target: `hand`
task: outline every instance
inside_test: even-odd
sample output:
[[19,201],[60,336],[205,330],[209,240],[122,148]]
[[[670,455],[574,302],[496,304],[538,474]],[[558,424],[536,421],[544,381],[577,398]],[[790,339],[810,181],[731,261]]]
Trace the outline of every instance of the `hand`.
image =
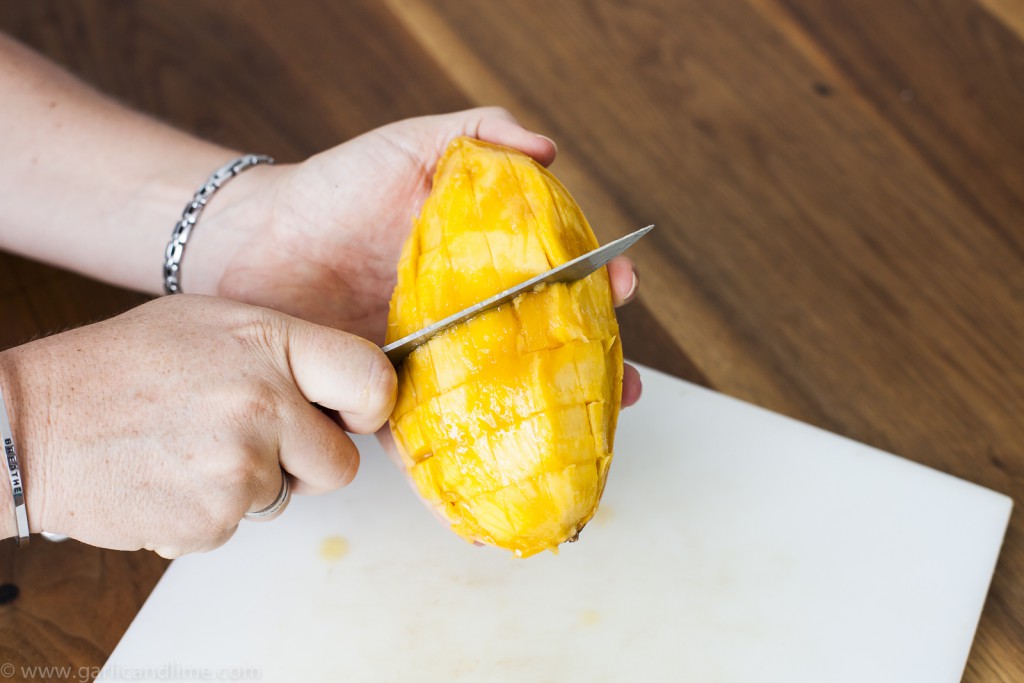
[[344,430],[370,434],[383,425],[394,404],[396,375],[382,352],[367,340],[264,309],[208,297],[176,296],[156,300],[113,319],[36,341],[0,354],[0,374],[20,452],[31,530],[64,533],[89,544],[118,549],[150,548],[165,557],[214,548],[230,538],[245,512],[266,508],[279,494],[285,468],[297,493],[318,493],[348,484],[358,467],[358,452]]
[[[262,167],[245,173],[222,190],[233,194],[215,199],[203,221],[221,222],[202,226],[190,246],[186,271],[206,261],[199,290],[269,307],[321,324],[343,329],[380,343],[383,339],[389,300],[396,281],[396,267],[402,243],[430,190],[434,168],[450,141],[463,134],[516,148],[546,165],[553,161],[557,150],[552,141],[523,129],[508,112],[497,108],[482,108],[451,114],[410,119],[381,127],[293,166]],[[632,263],[624,256],[608,265],[616,306],[625,303],[635,295],[637,279]],[[634,368],[626,366],[622,405],[632,405],[640,396],[640,378]],[[250,210],[232,210],[231,203],[249,203]]]

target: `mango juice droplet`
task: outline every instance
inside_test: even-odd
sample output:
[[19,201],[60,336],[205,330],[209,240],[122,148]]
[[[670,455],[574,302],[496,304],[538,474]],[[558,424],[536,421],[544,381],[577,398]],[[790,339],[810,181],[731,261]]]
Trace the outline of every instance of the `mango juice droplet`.
[[319,549],[319,555],[321,559],[330,562],[335,562],[339,560],[347,554],[349,550],[349,545],[345,538],[338,536],[328,536],[322,540]]
[[[603,269],[576,283],[550,285],[451,329],[415,350],[399,368],[398,401],[389,423],[398,449],[421,495],[467,540],[498,546],[525,557],[573,539],[596,511],[607,476],[621,397],[622,355],[607,272]],[[389,342],[599,246],[576,201],[550,172],[522,153],[467,138],[452,141],[438,166],[432,190],[404,246],[389,315],[387,338]]]

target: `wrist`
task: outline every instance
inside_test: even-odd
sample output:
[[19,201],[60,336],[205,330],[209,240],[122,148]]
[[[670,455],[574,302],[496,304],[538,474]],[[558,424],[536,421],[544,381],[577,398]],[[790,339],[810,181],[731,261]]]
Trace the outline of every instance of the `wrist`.
[[130,224],[135,216],[135,230],[123,232],[119,241],[126,250],[118,255],[119,262],[113,277],[114,282],[151,294],[164,294],[161,264],[172,230],[196,191],[216,168],[238,154],[232,150],[182,135],[184,144],[179,145],[173,154],[162,154],[158,160],[149,160],[152,165],[147,172],[135,181],[135,188],[121,210],[125,224]]
[[[0,353],[0,388],[3,394],[19,465],[30,532],[37,533],[48,526],[50,508],[47,504],[46,483],[51,479],[46,458],[46,426],[52,422],[47,407],[49,392],[44,382],[32,378],[36,373],[27,366],[27,355],[19,347]],[[9,479],[5,474],[0,485],[0,537],[7,538],[17,535],[13,494]]]
[[[0,539],[15,538],[18,534],[15,515],[15,506],[13,494],[8,477],[5,470],[5,475],[0,476]],[[10,407],[14,400],[13,393],[10,389],[11,382],[6,379],[6,372],[2,371],[6,363],[4,359],[5,354],[0,354],[0,390],[3,394],[8,407],[8,416],[10,420]],[[22,462],[23,458],[19,457],[19,465],[24,468]],[[16,429],[11,419],[12,433]],[[7,465],[6,458],[3,465],[6,471]]]
[[270,224],[278,182],[287,167],[261,164],[246,169],[226,182],[212,194],[189,235],[187,249],[181,260],[181,284],[183,292],[193,294],[222,295],[221,284],[229,267],[244,247],[253,240],[254,235],[264,233]]

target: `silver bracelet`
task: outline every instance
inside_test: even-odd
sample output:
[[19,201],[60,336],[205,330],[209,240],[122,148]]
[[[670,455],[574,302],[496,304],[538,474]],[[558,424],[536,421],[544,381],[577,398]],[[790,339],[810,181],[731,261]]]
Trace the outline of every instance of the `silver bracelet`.
[[181,293],[180,268],[185,247],[190,233],[211,196],[227,181],[247,169],[260,164],[273,164],[274,160],[270,156],[247,154],[232,161],[215,171],[194,195],[192,200],[184,209],[181,219],[177,222],[165,251],[165,258],[163,270],[164,290],[166,294]]
[[29,542],[29,527],[22,480],[13,438],[13,431],[10,424],[6,404],[0,390],[0,438],[3,442],[7,463],[7,469],[12,488],[13,499],[17,530],[17,543],[18,547],[27,546]]

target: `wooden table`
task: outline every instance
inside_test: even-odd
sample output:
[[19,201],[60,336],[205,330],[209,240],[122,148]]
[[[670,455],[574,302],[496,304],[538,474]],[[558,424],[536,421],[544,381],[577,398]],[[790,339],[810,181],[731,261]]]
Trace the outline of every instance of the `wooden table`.
[[[195,133],[235,146],[293,161],[393,119],[490,103],[502,105],[561,144],[555,170],[580,201],[603,241],[652,221],[660,228],[631,252],[644,277],[640,300],[622,311],[623,337],[630,358],[1024,500],[1024,5],[1018,0],[688,0],[575,1],[399,0],[273,2],[152,0],[143,3],[0,0],[0,26],[111,94]],[[0,662],[101,666],[166,566],[156,556],[36,542],[24,553],[2,544],[2,580],[20,586],[20,596],[0,608]],[[142,298],[4,255],[0,260],[3,346],[119,312]],[[1014,515],[964,680],[1024,681],[1024,519]]]

